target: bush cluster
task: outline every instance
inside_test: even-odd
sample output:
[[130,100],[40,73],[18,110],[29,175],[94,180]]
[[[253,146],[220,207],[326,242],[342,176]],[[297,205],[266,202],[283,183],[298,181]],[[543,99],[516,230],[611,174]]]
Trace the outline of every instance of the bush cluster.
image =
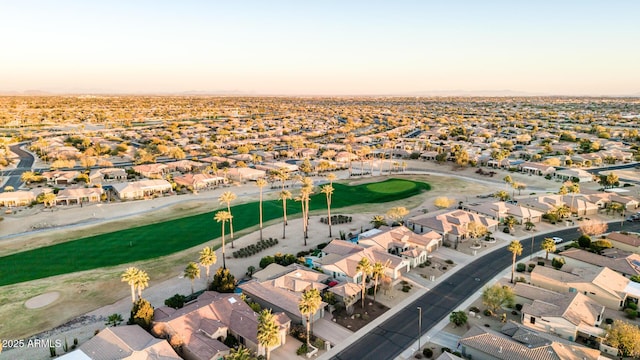
[[526,265],[523,263],[518,263],[516,266],[516,271],[519,272],[524,272],[526,269]]
[[272,263],[275,263],[283,266],[287,266],[297,262],[297,257],[292,254],[285,254],[277,253],[273,256],[269,256],[263,257],[260,261],[259,266],[264,269],[267,266]]
[[278,239],[271,238],[259,241],[255,244],[250,245],[233,252],[233,258],[242,258],[251,256],[261,251],[278,244]]
[[[335,215],[331,216],[331,223],[332,225],[339,224],[351,223],[352,222],[352,218],[351,216],[339,215]],[[328,224],[328,217],[321,217],[320,219],[321,223]]]

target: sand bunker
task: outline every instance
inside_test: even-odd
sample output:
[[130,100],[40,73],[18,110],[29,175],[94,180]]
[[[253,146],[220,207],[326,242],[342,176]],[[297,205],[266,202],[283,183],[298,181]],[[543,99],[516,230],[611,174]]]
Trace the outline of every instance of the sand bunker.
[[43,294],[39,295],[30,299],[25,302],[25,306],[29,309],[34,309],[43,307],[48,305],[52,303],[58,299],[61,293],[57,292],[50,292]]

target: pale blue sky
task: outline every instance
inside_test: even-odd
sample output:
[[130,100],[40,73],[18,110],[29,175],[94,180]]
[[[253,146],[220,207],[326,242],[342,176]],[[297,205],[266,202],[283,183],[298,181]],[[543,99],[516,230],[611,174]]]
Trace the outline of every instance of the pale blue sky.
[[459,90],[508,90],[561,95],[607,95],[640,94],[640,1],[323,1],[56,1],[0,0],[0,90],[23,90],[129,92],[233,91],[259,94],[318,95],[373,94],[409,94],[426,91]]

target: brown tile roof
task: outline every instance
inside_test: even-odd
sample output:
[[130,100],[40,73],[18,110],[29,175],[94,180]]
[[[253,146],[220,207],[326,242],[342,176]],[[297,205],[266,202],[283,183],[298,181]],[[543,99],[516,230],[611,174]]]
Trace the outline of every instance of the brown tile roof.
[[618,242],[635,247],[640,247],[640,237],[633,235],[628,235],[617,232],[613,232],[607,235],[607,239]]
[[602,267],[607,267],[622,274],[631,276],[640,274],[640,267],[635,265],[634,261],[640,264],[640,255],[632,253],[625,254],[618,252],[615,257],[599,255],[585,250],[573,248],[562,252],[559,255]]
[[102,330],[95,336],[80,346],[79,349],[92,359],[97,360],[132,359],[146,359],[151,360],[155,359],[160,360],[180,359],[166,340],[155,338],[137,325],[124,325],[126,326],[108,327]]

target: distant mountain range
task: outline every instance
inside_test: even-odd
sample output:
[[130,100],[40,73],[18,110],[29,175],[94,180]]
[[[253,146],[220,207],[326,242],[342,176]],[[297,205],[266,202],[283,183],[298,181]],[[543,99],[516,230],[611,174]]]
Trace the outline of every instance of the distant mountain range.
[[[107,89],[70,89],[69,91],[49,90],[42,90],[35,89],[31,90],[18,91],[10,90],[0,90],[0,95],[7,96],[42,96],[65,95],[153,95],[198,96],[298,96],[291,94],[261,93],[251,91],[233,90],[196,90],[169,92],[164,91],[154,92],[145,92],[141,91],[135,92],[116,91]],[[530,97],[543,96],[608,97],[640,97],[640,92],[630,94],[608,95],[597,95],[591,94],[587,95],[573,94],[575,95],[566,94],[562,95],[538,92],[530,92],[505,89],[506,90],[432,90],[378,94],[338,94],[334,95],[328,94],[300,94],[299,96],[390,96],[427,97]]]

